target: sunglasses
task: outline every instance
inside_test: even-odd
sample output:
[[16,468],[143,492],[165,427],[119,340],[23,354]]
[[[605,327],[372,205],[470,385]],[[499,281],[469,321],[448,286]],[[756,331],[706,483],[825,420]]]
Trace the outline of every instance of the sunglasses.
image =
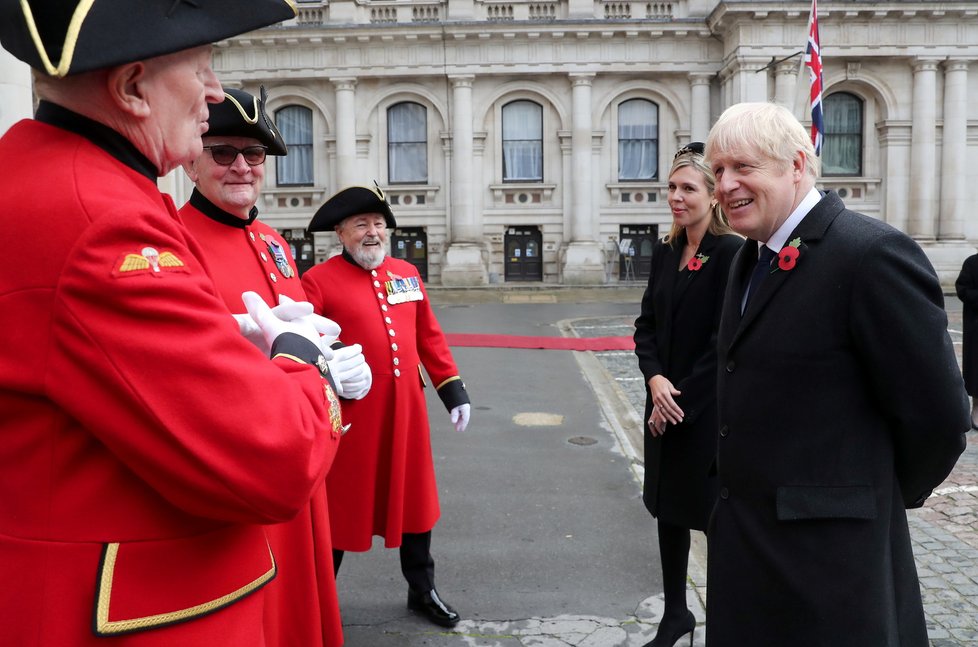
[[262,164],[266,158],[267,147],[263,146],[251,146],[241,149],[228,145],[209,145],[202,148],[209,150],[215,163],[222,166],[229,166],[233,164],[237,158],[238,154],[242,155],[246,163],[251,166],[256,166]]

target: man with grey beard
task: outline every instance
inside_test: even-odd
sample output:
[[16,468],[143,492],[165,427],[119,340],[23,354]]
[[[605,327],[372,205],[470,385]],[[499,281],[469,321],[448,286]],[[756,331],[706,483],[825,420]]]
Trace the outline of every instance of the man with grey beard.
[[440,514],[431,449],[422,364],[458,431],[465,431],[470,416],[470,401],[444,336],[433,313],[417,269],[408,262],[386,256],[387,232],[395,227],[394,215],[379,188],[356,187],[343,189],[323,204],[310,222],[309,232],[335,230],[344,252],[305,272],[301,284],[317,313],[325,313],[342,327],[345,343],[360,344],[373,376],[371,390],[363,399],[343,401],[343,419],[357,430],[343,439],[326,480],[334,551],[334,568],[338,570],[345,551],[368,551],[374,535],[384,536],[387,548],[399,547],[402,571],[409,585],[408,607],[439,626],[454,627],[460,615],[439,597],[434,585],[434,563],[430,553],[431,532]]

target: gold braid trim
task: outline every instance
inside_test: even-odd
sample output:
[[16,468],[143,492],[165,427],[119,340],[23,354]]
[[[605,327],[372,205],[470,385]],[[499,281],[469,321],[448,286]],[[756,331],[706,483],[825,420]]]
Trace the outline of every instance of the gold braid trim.
[[277,567],[269,545],[269,554],[271,561],[271,568],[257,579],[232,592],[213,600],[184,609],[166,613],[124,620],[110,621],[109,616],[115,566],[120,544],[112,543],[105,545],[105,554],[99,578],[99,585],[96,595],[97,604],[96,613],[96,635],[107,636],[155,628],[195,618],[206,614],[228,605],[260,588],[275,576]]
[[271,359],[275,359],[280,358],[288,359],[297,363],[304,364],[309,364],[306,361],[294,355],[280,352],[273,356]]
[[62,56],[56,68],[51,60],[39,34],[28,0],[20,0],[21,8],[31,37],[48,74],[55,77],[63,77],[69,72],[81,28],[95,0],[82,0],[75,9],[68,28],[62,48]]
[[255,114],[253,118],[249,116],[244,106],[232,96],[226,92],[224,94],[226,100],[230,101],[236,108],[246,123],[253,125],[257,123],[260,114],[257,97],[253,97],[253,107]]
[[442,382],[436,387],[436,391],[441,389],[444,386],[449,383],[454,381],[461,380],[461,376],[454,376],[447,379]]

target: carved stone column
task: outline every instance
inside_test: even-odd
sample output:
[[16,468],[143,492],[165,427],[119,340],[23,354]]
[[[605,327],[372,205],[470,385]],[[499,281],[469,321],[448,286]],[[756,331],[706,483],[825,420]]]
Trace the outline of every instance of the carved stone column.
[[474,76],[470,75],[450,76],[452,87],[452,116],[451,189],[450,227],[451,237],[441,275],[442,284],[456,286],[483,285],[488,283],[488,274],[483,253],[484,248],[481,225],[474,208],[473,165],[473,134],[472,87]]
[[969,61],[952,59],[945,62],[943,138],[941,172],[941,204],[939,220],[939,239],[944,240],[965,240],[964,225],[968,207],[966,184],[967,119],[967,94]]
[[572,86],[572,150],[573,202],[571,206],[571,239],[564,258],[563,279],[564,284],[600,284],[605,282],[604,257],[603,249],[597,238],[599,214],[593,207],[592,140],[593,133],[592,114],[592,83],[595,75],[591,73],[569,75]]
[[936,202],[935,198],[936,182],[936,74],[938,67],[938,60],[917,58],[913,63],[911,165],[909,234],[920,242],[934,241],[936,237]]
[[[967,65],[956,61],[947,64],[945,80],[943,150],[941,174],[937,175],[936,152],[937,112],[938,98],[936,90],[937,74],[941,60],[920,58],[914,61],[913,115],[911,150],[910,205],[910,234],[919,242],[931,261],[945,289],[951,288],[965,258],[975,250],[964,241],[964,205],[959,212],[956,204],[963,194],[967,120],[965,116],[966,104]],[[936,192],[939,185],[942,193],[940,214]],[[960,180],[954,176],[960,172]]]
[[705,142],[710,128],[710,85],[713,74],[697,73],[690,73],[689,78],[691,89],[690,136],[690,141],[698,141]]
[[797,88],[799,69],[799,63],[797,57],[779,63],[775,68],[775,94],[774,101],[790,110],[794,110],[795,96],[797,92]]
[[336,113],[336,130],[335,134],[336,148],[336,173],[337,187],[334,187],[334,192],[352,185],[365,185],[370,183],[367,178],[362,177],[359,171],[356,152],[356,126],[355,89],[357,81],[353,78],[330,78],[335,87]]

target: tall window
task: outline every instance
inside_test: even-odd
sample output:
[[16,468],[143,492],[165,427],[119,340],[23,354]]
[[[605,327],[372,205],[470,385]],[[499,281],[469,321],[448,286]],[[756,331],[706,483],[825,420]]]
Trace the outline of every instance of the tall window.
[[638,98],[620,103],[618,110],[618,131],[619,181],[646,181],[655,179],[657,174],[658,150],[658,106],[649,101]]
[[863,120],[863,103],[857,96],[847,93],[834,93],[824,98],[824,118],[825,132],[822,153],[822,174],[828,176],[862,176],[862,142]]
[[412,102],[402,102],[392,106],[387,110],[388,132],[388,167],[389,183],[427,183],[428,176],[427,161],[427,128],[426,107]]
[[542,106],[530,101],[520,100],[506,104],[502,110],[503,181],[542,181],[543,173]]
[[288,148],[288,155],[276,157],[277,182],[278,186],[299,185],[313,185],[313,175],[312,111],[302,106],[292,105],[278,110],[275,115],[276,124],[279,129]]

